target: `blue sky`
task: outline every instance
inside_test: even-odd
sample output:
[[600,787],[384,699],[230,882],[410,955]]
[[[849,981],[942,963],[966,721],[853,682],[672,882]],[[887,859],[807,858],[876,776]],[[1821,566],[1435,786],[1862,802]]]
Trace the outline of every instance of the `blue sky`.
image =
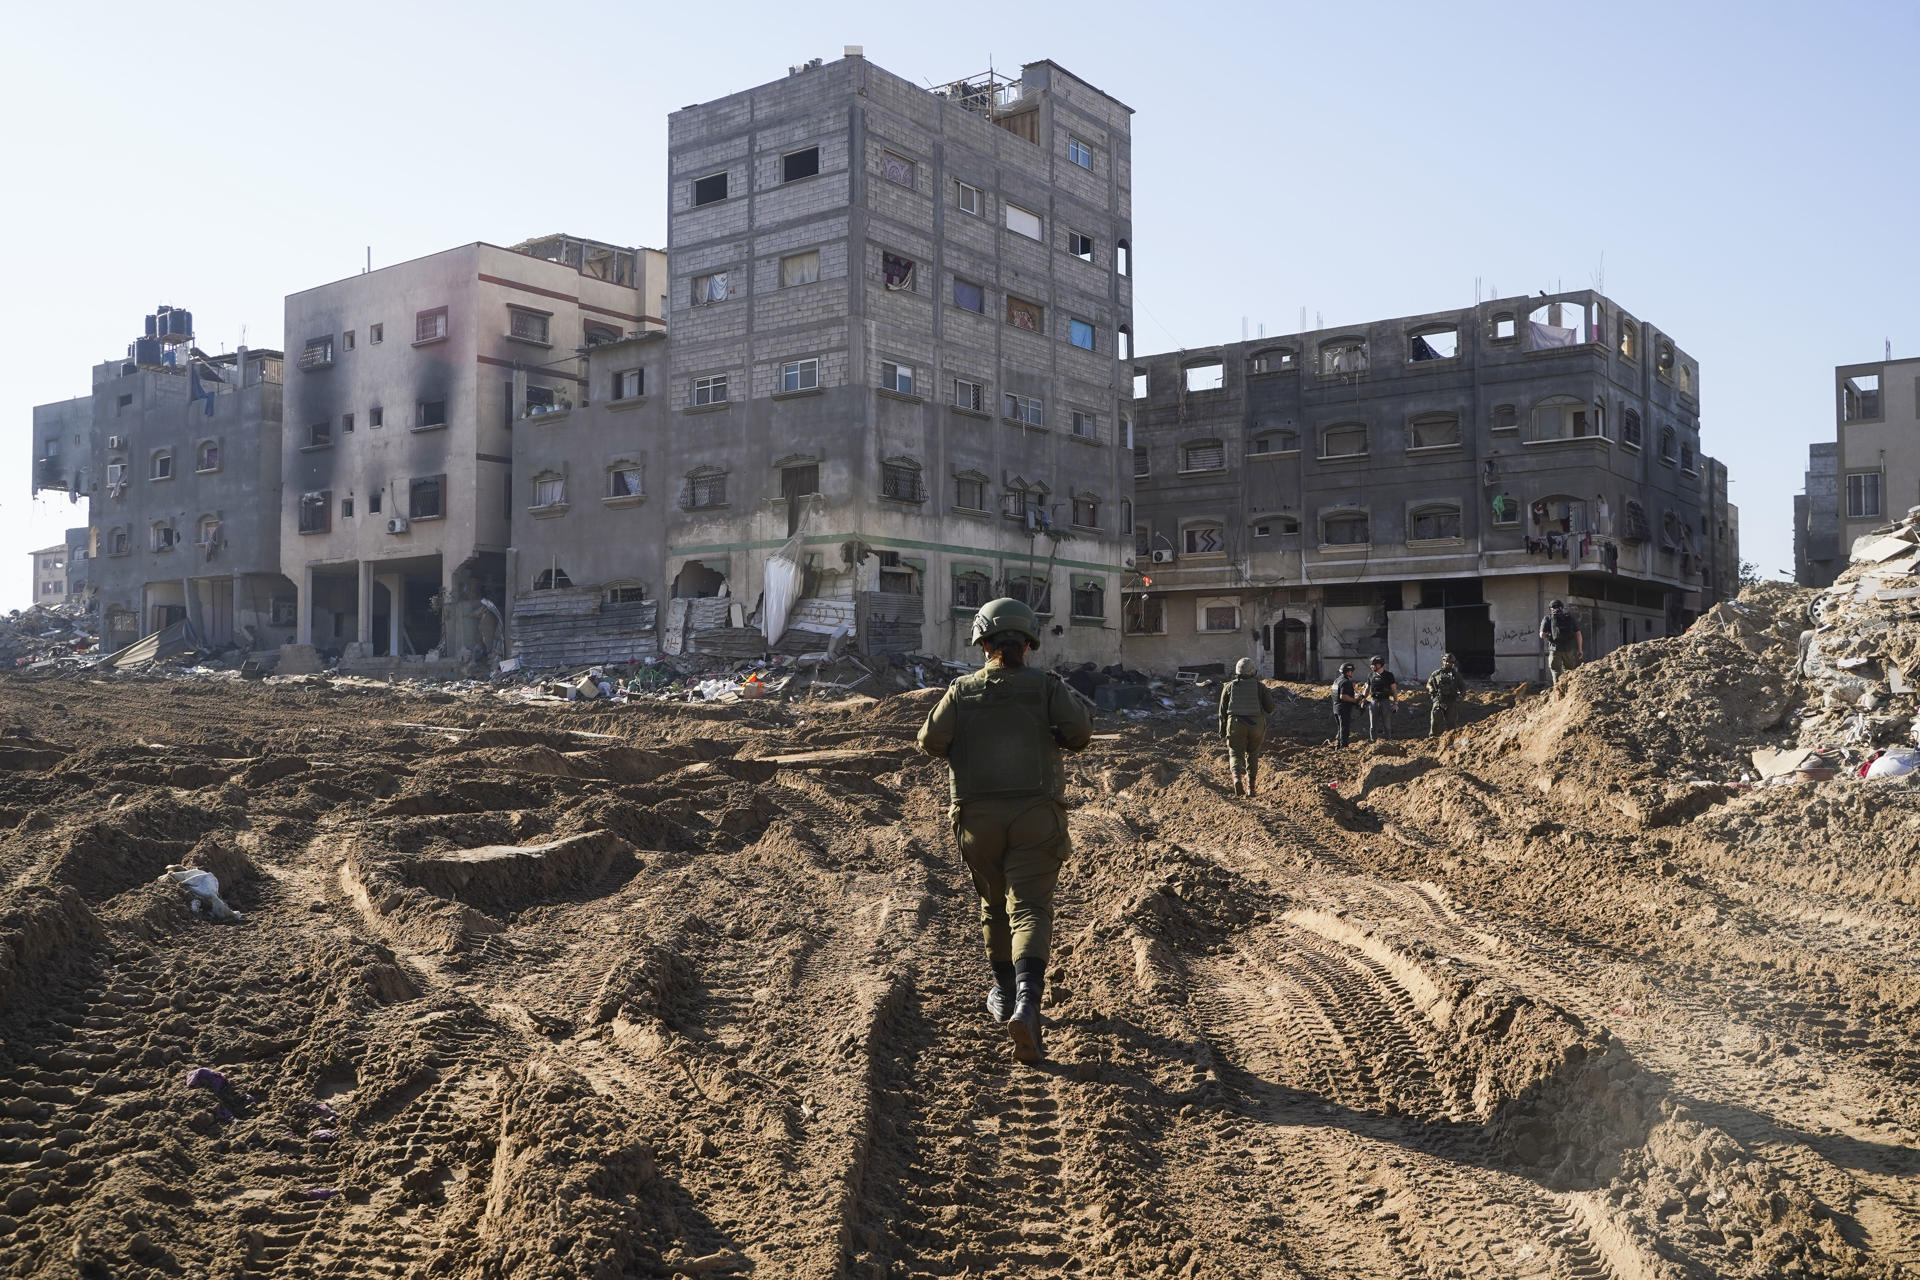
[[[1810,441],[1832,438],[1831,375],[1835,364],[1920,354],[1920,311],[1906,295],[1920,279],[1920,4],[1392,4],[900,6],[339,3],[320,5],[18,5],[0,49],[8,187],[0,212],[15,300],[0,315],[11,372],[0,391],[10,447],[0,457],[0,548],[18,553],[57,540],[82,509],[29,495],[30,406],[86,392],[92,363],[121,353],[146,312],[162,301],[192,308],[203,347],[279,346],[283,295],[376,265],[479,239],[503,243],[554,231],[651,246],[664,243],[666,113],[782,75],[788,65],[854,44],[896,74],[935,83],[1049,57],[1133,106],[1137,342],[1142,353],[1236,340],[1247,323],[1293,332],[1303,309],[1332,325],[1471,304],[1476,277],[1507,295],[1593,284],[1674,337],[1701,362],[1703,448],[1729,462],[1746,555],[1767,572],[1791,567],[1790,512]],[[0,609],[30,602],[25,555],[0,562]]]

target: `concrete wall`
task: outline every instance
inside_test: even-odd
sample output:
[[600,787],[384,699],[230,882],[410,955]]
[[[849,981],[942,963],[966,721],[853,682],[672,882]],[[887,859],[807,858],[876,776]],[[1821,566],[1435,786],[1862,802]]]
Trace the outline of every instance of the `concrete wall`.
[[[1920,403],[1920,358],[1842,366],[1835,370],[1835,384],[1838,455],[1837,503],[1839,540],[1838,567],[1843,567],[1853,540],[1892,520],[1903,518],[1909,508],[1920,504]],[[1849,477],[1879,475],[1879,512],[1855,515],[1850,493]],[[1849,397],[1849,385],[1874,376],[1879,380],[1877,407]]]
[[1805,473],[1803,494],[1795,497],[1794,535],[1795,581],[1804,586],[1823,587],[1830,586],[1846,563],[1839,529],[1840,513],[1839,446],[1837,440],[1810,444],[1808,468]]
[[29,552],[32,589],[32,603],[42,605],[66,604],[69,594],[67,570],[67,545],[63,543]]

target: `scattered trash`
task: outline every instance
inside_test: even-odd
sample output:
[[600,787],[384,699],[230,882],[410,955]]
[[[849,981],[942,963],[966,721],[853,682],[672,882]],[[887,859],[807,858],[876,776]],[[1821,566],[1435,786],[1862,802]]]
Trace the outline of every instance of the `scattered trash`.
[[188,1070],[184,1079],[185,1088],[194,1089],[205,1089],[215,1092],[224,1092],[228,1084],[227,1076],[220,1072],[209,1068],[195,1067]]
[[220,896],[218,878],[212,873],[204,870],[174,865],[168,867],[168,875],[191,895],[190,909],[197,913],[205,910],[215,921],[238,921],[244,917],[228,906]]

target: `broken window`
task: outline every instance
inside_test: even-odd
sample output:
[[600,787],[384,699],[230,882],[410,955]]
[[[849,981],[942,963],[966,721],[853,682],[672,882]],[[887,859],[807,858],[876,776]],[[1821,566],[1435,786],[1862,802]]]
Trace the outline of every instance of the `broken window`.
[[1077,495],[1071,501],[1071,523],[1082,528],[1098,528],[1099,500],[1091,495]]
[[568,588],[573,585],[570,577],[564,569],[553,566],[538,572],[533,579],[533,590],[550,590]]
[[983,216],[984,204],[981,191],[973,185],[955,180],[956,205],[962,212],[976,216]]
[[1322,543],[1329,546],[1358,546],[1370,544],[1370,528],[1367,514],[1359,512],[1341,512],[1324,517],[1322,523]]
[[354,514],[354,500],[351,495],[342,499],[340,505],[340,515],[344,518],[352,518]]
[[441,307],[422,311],[416,313],[416,330],[415,345],[442,340],[447,336],[447,308]]
[[895,460],[882,463],[881,496],[895,500],[916,502],[925,501],[926,495],[921,479],[921,468],[916,464],[906,460]]
[[1637,323],[1621,312],[1617,321],[1619,327],[1618,350],[1622,358],[1632,361],[1638,361],[1638,351]]
[[1846,477],[1847,519],[1878,519],[1881,514],[1881,475],[1877,472],[1850,473]]
[[565,479],[559,474],[547,473],[535,477],[533,481],[533,494],[532,505],[536,507],[545,507],[561,505],[565,502]]
[[1677,434],[1672,426],[1663,426],[1660,435],[1660,460],[1667,465],[1674,465],[1677,459]]
[[953,395],[952,402],[955,407],[974,412],[983,412],[983,403],[984,389],[981,383],[956,377],[953,381]]
[[1009,392],[1004,394],[1003,405],[1003,417],[1031,426],[1045,426],[1044,402],[1038,397],[1028,396]]
[[878,590],[887,593],[914,595],[920,594],[919,572],[915,566],[903,560],[897,551],[883,551],[878,553]]
[[917,188],[917,166],[914,161],[890,152],[883,152],[881,167],[882,175],[889,181],[910,188]]
[[1297,432],[1290,430],[1279,430],[1266,432],[1256,436],[1249,442],[1249,455],[1267,455],[1296,452],[1299,448],[1299,438]]
[[589,320],[583,320],[583,333],[584,345],[589,348],[621,341],[622,331],[617,327]]
[[818,146],[814,146],[782,155],[781,181],[785,183],[817,175],[820,170],[820,156]]
[[308,430],[306,448],[320,448],[329,446],[332,442],[332,436],[330,424],[323,422],[311,424]]
[[[1150,522],[1136,519],[1133,528],[1135,556],[1141,558],[1149,558],[1152,536]],[[1173,552],[1169,551],[1164,553],[1170,557]]]
[[378,514],[382,511],[383,501],[382,491],[376,490],[370,494],[368,502],[368,514]]
[[299,506],[299,534],[322,534],[330,532],[331,512],[331,491],[311,491],[302,494]]
[[1150,595],[1127,596],[1123,610],[1123,632],[1132,635],[1153,635],[1164,634],[1166,630],[1165,597]]
[[883,389],[905,395],[916,395],[914,367],[908,365],[884,360],[881,365],[881,377],[880,384]]
[[1227,599],[1197,600],[1195,608],[1196,630],[1200,632],[1227,632],[1238,631],[1240,624],[1240,610],[1237,600]]
[[171,451],[157,451],[150,456],[150,480],[166,480],[171,478],[173,474],[173,463]]
[[1349,377],[1367,372],[1367,343],[1365,338],[1336,338],[1330,342],[1322,343],[1320,347],[1320,373],[1326,377]]
[[630,463],[618,463],[608,469],[608,496],[614,498],[640,497],[644,493],[642,469],[638,465]]
[[1091,263],[1094,257],[1094,240],[1092,236],[1071,229],[1068,233],[1068,250],[1071,255]]
[[1458,416],[1450,414],[1431,414],[1415,417],[1410,421],[1408,429],[1408,449],[1427,449],[1457,446],[1462,442],[1461,424]]
[[819,361],[814,358],[785,362],[780,368],[779,392],[786,393],[815,390],[819,387]]
[[550,343],[550,313],[509,305],[509,336],[517,340],[540,344]]
[[299,369],[307,370],[331,367],[334,362],[334,338],[330,335],[325,337],[308,340],[304,345],[298,364]]
[[415,477],[410,480],[409,495],[409,517],[416,520],[441,518],[445,514],[444,501],[445,475],[428,477]]
[[644,374],[642,369],[636,368],[615,371],[612,376],[612,400],[617,401],[638,398],[644,394]]
[[1149,390],[1149,374],[1143,370],[1136,370],[1132,376],[1132,398],[1136,400],[1147,398]]
[[124,528],[117,528],[110,531],[108,555],[121,556],[129,554],[130,548],[130,532]]
[[1511,313],[1497,313],[1491,318],[1491,339],[1496,342],[1510,342],[1516,338],[1517,332],[1515,316]]
[[897,254],[882,252],[883,281],[885,289],[897,291],[913,289],[915,262]]
[[1625,446],[1637,449],[1641,448],[1643,441],[1643,430],[1641,417],[1637,410],[1627,407],[1623,411],[1622,420],[1621,443]]
[[1572,396],[1551,396],[1543,399],[1535,405],[1531,413],[1532,432],[1531,439],[1539,441],[1570,439],[1597,434],[1594,412],[1595,408]]
[[1046,577],[1034,574],[1010,576],[1007,581],[1007,595],[1026,604],[1038,615],[1051,615],[1051,602],[1050,583]]
[[965,473],[955,478],[955,489],[954,506],[969,511],[985,511],[987,507],[987,487],[986,478],[976,473]]
[[991,581],[987,574],[977,569],[955,570],[952,577],[952,606],[957,609],[977,609],[990,598]]
[[1098,438],[1097,415],[1083,410],[1074,410],[1071,414],[1071,430],[1074,437],[1091,440]]
[[1012,203],[1003,204],[1005,225],[1007,229],[1025,237],[1038,241],[1044,240],[1043,220],[1040,215]]
[[171,524],[161,521],[150,525],[150,549],[154,551],[168,551],[173,549],[177,541],[177,531]]
[[1125,277],[1130,275],[1130,246],[1128,241],[1124,239],[1115,241],[1115,270],[1117,275]]
[[421,401],[417,406],[415,429],[426,429],[444,427],[447,423],[447,409],[445,400]]
[[689,473],[682,504],[685,509],[706,509],[727,505],[727,473],[717,468],[702,468]]
[[691,400],[693,406],[700,406],[726,403],[728,399],[728,376],[724,374],[697,378],[692,381]]
[[1215,521],[1190,523],[1182,527],[1182,546],[1186,555],[1225,555],[1224,526]]
[[1369,453],[1367,429],[1364,424],[1351,423],[1330,426],[1322,431],[1320,457],[1327,459],[1365,456]]
[[1683,441],[1680,447],[1680,466],[1682,471],[1689,474],[1696,474],[1695,450],[1691,442]]
[[220,470],[220,444],[216,441],[203,441],[196,448],[196,472],[215,472]]
[[[781,497],[790,503],[820,493],[818,463],[808,463],[781,467]],[[797,529],[797,512],[790,516],[790,523],[795,527],[789,529],[789,535]]]
[[1224,365],[1220,360],[1186,365],[1183,369],[1185,391],[1190,393],[1220,390],[1224,384]]
[[623,606],[643,604],[648,599],[645,588],[642,584],[628,582],[607,585],[603,591],[603,608],[615,608]]
[[1509,402],[1494,406],[1490,418],[1490,429],[1495,431],[1510,430],[1517,430],[1518,424],[1517,407]]
[[1847,378],[1842,387],[1841,421],[1873,420],[1881,417],[1881,380],[1879,372],[1864,374],[1857,374]]
[[784,256],[780,260],[780,286],[784,288],[817,282],[820,278],[820,255],[816,249]]
[[1451,359],[1459,355],[1459,337],[1457,327],[1446,327],[1423,329],[1410,335],[1407,362],[1421,362]]
[[1254,354],[1250,361],[1249,371],[1256,374],[1286,372],[1293,372],[1297,367],[1297,355],[1291,348],[1271,348]]
[[[198,535],[197,544],[203,548],[212,549],[220,545],[220,532],[222,523],[219,517],[208,514],[200,519],[197,526]],[[346,510],[342,513],[351,517],[351,497],[346,502]]]
[[1225,466],[1223,442],[1217,440],[1206,440],[1189,443],[1183,447],[1181,472],[1189,472],[1223,470]]
[[370,345],[377,345],[382,343],[384,339],[384,326],[381,322],[368,325],[368,336]]
[[731,272],[716,272],[693,277],[691,284],[691,306],[701,306],[725,300],[731,296]]
[[953,304],[962,309],[979,314],[985,314],[985,291],[981,285],[956,277],[953,283]]
[[1090,171],[1093,169],[1093,153],[1089,144],[1074,136],[1069,134],[1067,140],[1067,152],[1070,162]]
[[1072,617],[1089,619],[1104,618],[1104,587],[1097,579],[1077,578],[1072,583]]
[[1036,334],[1044,332],[1044,308],[1039,304],[1008,295],[1006,299],[1006,322],[1013,327]]
[[1657,339],[1655,361],[1657,373],[1663,377],[1671,378],[1676,356],[1675,349],[1670,339],[1663,337]]
[[691,191],[692,205],[698,207],[722,201],[728,197],[728,175],[725,171],[693,180]]
[[1414,509],[1410,514],[1408,541],[1459,540],[1462,536],[1462,514],[1459,506],[1448,504],[1435,504]]
[[1587,306],[1581,303],[1554,301],[1543,304],[1532,311],[1529,316],[1527,349],[1536,350],[1569,347],[1597,339],[1589,336],[1587,329]]
[[1069,340],[1071,345],[1090,351],[1095,349],[1096,340],[1095,327],[1090,323],[1075,319],[1069,319]]

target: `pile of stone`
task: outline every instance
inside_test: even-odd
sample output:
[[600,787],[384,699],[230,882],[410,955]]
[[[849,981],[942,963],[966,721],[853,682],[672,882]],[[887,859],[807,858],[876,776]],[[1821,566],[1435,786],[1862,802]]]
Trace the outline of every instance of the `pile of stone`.
[[13,612],[0,619],[0,664],[9,667],[26,667],[49,662],[72,661],[97,647],[97,616],[78,604],[36,605],[26,610]]
[[1866,751],[1914,741],[1916,715],[1920,713],[1920,507],[1902,520],[1855,541],[1849,567],[1829,590],[1814,599],[1808,610],[1811,629],[1802,636],[1798,666],[1811,697],[1799,725],[1800,744],[1809,747],[1843,747]]

